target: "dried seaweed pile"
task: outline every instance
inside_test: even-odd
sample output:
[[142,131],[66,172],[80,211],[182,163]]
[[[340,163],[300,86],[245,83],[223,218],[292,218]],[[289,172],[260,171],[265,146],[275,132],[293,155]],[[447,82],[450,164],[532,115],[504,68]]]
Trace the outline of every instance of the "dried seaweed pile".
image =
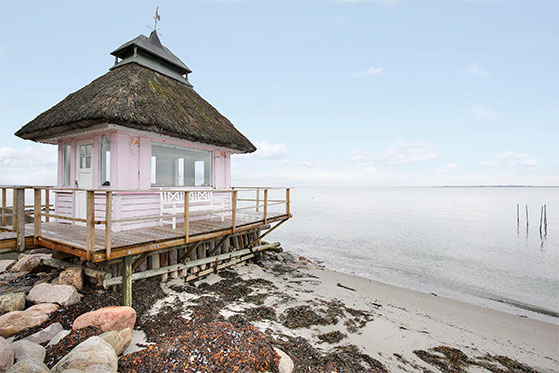
[[90,326],[74,331],[72,331],[58,343],[53,346],[47,346],[46,351],[45,363],[50,369],[76,346],[82,342],[93,336],[101,335],[102,330],[96,327]]
[[258,372],[266,370],[277,373],[277,365],[279,358],[272,346],[263,333],[252,327],[237,328],[228,323],[210,323],[200,326],[194,330],[182,336],[168,338],[162,342],[135,353],[124,356],[119,361],[119,371],[132,372],[158,372],[173,371],[196,372]]
[[475,366],[484,368],[491,372],[498,373],[537,373],[537,371],[517,361],[504,356],[487,354],[482,357],[472,358],[468,357],[465,353],[458,349],[446,346],[438,346],[427,351],[423,350],[416,350],[412,352],[420,359],[446,373],[459,373],[468,372],[470,367]]

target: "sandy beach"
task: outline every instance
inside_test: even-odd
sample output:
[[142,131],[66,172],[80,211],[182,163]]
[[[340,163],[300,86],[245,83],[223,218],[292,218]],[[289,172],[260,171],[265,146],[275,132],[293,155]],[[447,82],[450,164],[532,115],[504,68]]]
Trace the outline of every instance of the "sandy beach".
[[[559,371],[559,327],[545,322],[443,298],[435,295],[417,292],[321,268],[315,264],[286,253],[265,255],[258,264],[251,264],[211,275],[191,285],[186,285],[180,280],[172,280],[161,285],[166,297],[157,301],[150,311],[152,315],[159,315],[165,309],[181,313],[187,321],[195,318],[192,308],[200,305],[200,298],[214,297],[219,308],[212,318],[242,325],[250,324],[256,326],[293,359],[296,371],[321,371],[321,357],[351,360],[352,367],[346,371],[435,371],[552,372]],[[235,296],[231,278],[249,285],[248,289]],[[314,359],[307,356],[305,349],[313,349]],[[128,352],[136,350],[133,342]],[[377,363],[381,364],[379,370],[374,369]]]

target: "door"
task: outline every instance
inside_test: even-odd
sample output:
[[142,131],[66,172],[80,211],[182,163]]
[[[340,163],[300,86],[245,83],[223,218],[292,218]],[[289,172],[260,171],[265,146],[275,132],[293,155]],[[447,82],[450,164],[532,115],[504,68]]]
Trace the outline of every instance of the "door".
[[[93,144],[90,142],[86,143],[77,143],[77,160],[76,183],[77,188],[84,189],[90,189],[93,187],[92,164],[92,158]],[[76,192],[76,217],[86,219],[86,194],[84,191]]]

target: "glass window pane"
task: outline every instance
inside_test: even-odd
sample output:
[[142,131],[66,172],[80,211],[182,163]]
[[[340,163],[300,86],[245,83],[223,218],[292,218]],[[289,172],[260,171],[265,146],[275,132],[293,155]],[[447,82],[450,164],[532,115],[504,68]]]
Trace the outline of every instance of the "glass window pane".
[[183,147],[172,146],[157,144],[152,144],[152,157],[151,182],[153,186],[211,186],[212,182],[212,152],[190,149]]
[[110,186],[110,137],[102,137],[100,147],[100,184],[106,186]]
[[71,149],[71,145],[69,144],[64,144],[63,151],[63,162],[64,166],[63,175],[63,185],[65,186],[69,186],[70,184],[70,175]]

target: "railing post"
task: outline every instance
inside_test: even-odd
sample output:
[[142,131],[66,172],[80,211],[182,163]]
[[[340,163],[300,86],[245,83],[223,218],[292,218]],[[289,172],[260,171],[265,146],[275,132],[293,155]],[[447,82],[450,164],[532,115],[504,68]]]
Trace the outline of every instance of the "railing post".
[[288,217],[289,219],[290,215],[290,188],[286,188],[286,214]]
[[6,226],[6,216],[3,215],[6,213],[7,201],[7,195],[6,188],[2,188],[2,204],[1,213],[2,215],[1,220],[1,224],[2,226]]
[[13,188],[12,193],[13,191],[12,198],[12,219],[11,223],[12,227],[11,230],[12,232],[16,232],[17,220],[17,212],[16,214],[17,206],[17,188]]
[[264,214],[263,221],[264,219],[264,224],[267,224],[267,219],[268,201],[268,189],[265,189],[264,192]]
[[190,196],[190,192],[186,190],[184,197],[184,226],[185,243],[186,245],[189,241],[189,214]]
[[256,212],[260,211],[259,210],[259,206],[260,198],[259,188],[256,188]]
[[107,260],[111,258],[111,249],[112,241],[111,243],[112,221],[112,191],[106,191],[105,217],[105,246],[106,256]]
[[86,193],[86,218],[87,240],[87,251],[93,251],[95,247],[95,239],[94,235],[95,233],[94,216],[95,216],[94,211],[94,191],[88,190]]
[[25,188],[15,188],[15,202],[17,207],[15,208],[16,212],[15,217],[16,224],[14,227],[16,232],[17,250],[19,252],[25,251],[25,214],[24,216],[25,208]]
[[237,205],[237,195],[238,191],[237,190],[233,190],[232,195],[232,232],[234,233],[236,230],[236,223]]
[[46,207],[45,211],[47,215],[46,216],[45,221],[48,222],[50,221],[50,218],[48,214],[50,213],[50,191],[48,187],[46,188],[45,189],[45,201]]
[[37,246],[38,242],[38,238],[40,237],[41,233],[41,196],[42,190],[39,188],[35,188],[34,191],[34,242]]

